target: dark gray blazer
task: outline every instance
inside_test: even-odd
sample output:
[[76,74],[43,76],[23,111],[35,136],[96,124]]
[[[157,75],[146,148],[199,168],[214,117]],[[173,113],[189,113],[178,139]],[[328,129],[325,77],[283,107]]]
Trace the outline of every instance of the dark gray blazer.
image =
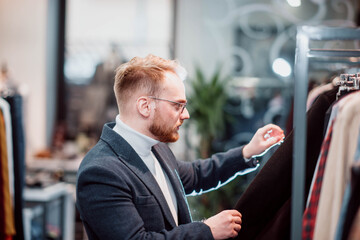
[[256,165],[252,162],[246,163],[242,156],[242,147],[236,148],[225,153],[214,154],[210,159],[189,162],[177,161],[168,146],[163,143],[158,144],[153,147],[153,151],[170,180],[177,198],[179,226],[177,228],[166,201],[155,179],[142,160],[127,142],[112,129],[116,123],[105,124],[100,140],[96,145],[85,157],[80,166],[77,177],[77,200],[76,204],[88,235],[89,239],[213,239],[210,229],[207,225],[201,222],[192,222],[185,195],[195,191],[205,190],[217,186],[219,182],[224,182],[237,172]]

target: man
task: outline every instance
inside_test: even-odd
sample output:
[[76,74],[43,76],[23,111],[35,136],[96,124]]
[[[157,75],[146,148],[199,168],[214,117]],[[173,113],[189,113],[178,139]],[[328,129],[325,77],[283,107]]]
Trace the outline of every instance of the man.
[[[184,120],[190,118],[186,106],[186,99],[183,81],[186,75],[186,70],[176,62],[150,55],[145,58],[134,58],[129,62],[121,65],[116,71],[114,89],[119,111],[115,123],[105,124],[100,140],[97,144],[85,157],[79,169],[77,179],[77,205],[89,239],[224,239],[237,236],[241,228],[241,213],[235,210],[225,210],[214,216],[201,222],[192,222],[185,195],[194,191],[198,192],[213,188],[226,181],[240,171],[257,166],[257,162],[250,157],[261,153],[274,144],[282,140],[284,136],[282,131],[278,126],[268,125],[258,130],[249,144],[231,150],[225,153],[214,154],[210,159],[188,162],[177,161],[166,143],[178,141],[179,135],[178,131]],[[272,137],[267,137],[271,131]]]

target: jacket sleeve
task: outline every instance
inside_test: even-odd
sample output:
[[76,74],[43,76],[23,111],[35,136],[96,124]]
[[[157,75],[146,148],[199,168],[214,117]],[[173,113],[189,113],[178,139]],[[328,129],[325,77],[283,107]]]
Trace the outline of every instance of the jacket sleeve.
[[200,194],[204,191],[208,191],[222,186],[233,179],[238,175],[246,174],[256,169],[259,164],[256,159],[244,160],[242,153],[243,146],[240,147],[234,148],[226,152],[214,154],[209,159],[200,159],[190,162],[182,162],[178,161],[179,174],[186,193],[187,194],[196,193]]
[[148,217],[152,217],[156,225],[157,218],[156,211],[161,211],[149,197],[135,196],[133,195],[131,187],[119,172],[105,165],[90,166],[82,168],[78,173],[77,190],[77,206],[88,235],[89,239],[186,239],[213,239],[210,228],[205,224],[201,222],[194,222],[178,226],[169,231],[164,230],[156,231],[145,231],[144,222],[141,215],[147,212]]

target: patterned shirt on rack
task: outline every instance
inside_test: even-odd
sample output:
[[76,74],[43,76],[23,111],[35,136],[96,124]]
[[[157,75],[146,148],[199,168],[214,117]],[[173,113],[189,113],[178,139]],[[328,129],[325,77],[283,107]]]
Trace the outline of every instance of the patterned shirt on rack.
[[333,119],[329,128],[325,139],[322,144],[318,169],[316,173],[316,177],[313,186],[311,190],[309,203],[307,207],[304,212],[302,226],[302,240],[309,240],[313,239],[313,237],[315,226],[317,209],[319,201],[322,183],[325,167],[326,161],[331,140],[332,133],[334,121]]

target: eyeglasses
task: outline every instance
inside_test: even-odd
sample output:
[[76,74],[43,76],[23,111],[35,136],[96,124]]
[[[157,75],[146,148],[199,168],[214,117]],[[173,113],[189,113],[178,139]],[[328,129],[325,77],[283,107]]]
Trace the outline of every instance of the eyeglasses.
[[175,104],[176,104],[177,111],[180,111],[180,114],[182,114],[187,105],[186,101],[185,103],[184,103],[173,101],[165,99],[159,98],[152,96],[148,96],[148,97],[153,99],[158,100],[169,102]]

